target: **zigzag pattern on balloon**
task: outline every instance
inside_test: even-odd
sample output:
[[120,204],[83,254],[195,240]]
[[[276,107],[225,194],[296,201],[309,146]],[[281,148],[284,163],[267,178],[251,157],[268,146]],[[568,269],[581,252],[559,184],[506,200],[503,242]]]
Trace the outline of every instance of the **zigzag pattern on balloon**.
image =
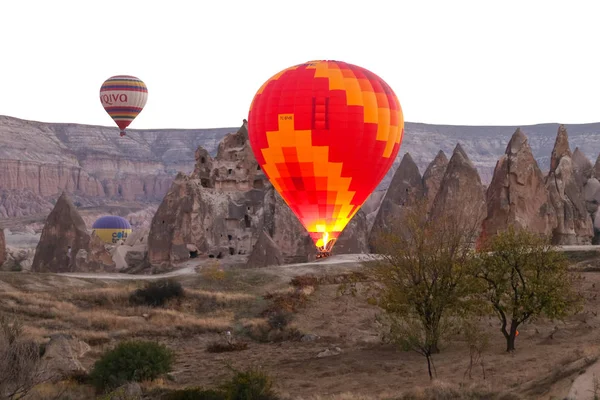
[[386,82],[372,72],[354,65],[337,61],[312,61],[282,70],[262,85],[252,101],[248,119],[250,142],[257,161],[271,182],[305,227],[318,247],[326,245],[327,240],[336,239],[388,171],[399,151],[404,131],[403,113],[396,95]]

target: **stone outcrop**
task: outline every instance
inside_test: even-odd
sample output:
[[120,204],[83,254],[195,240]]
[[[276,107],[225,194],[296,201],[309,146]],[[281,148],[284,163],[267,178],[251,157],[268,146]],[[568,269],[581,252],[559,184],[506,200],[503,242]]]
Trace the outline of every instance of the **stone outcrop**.
[[573,166],[577,177],[584,186],[585,182],[593,176],[594,170],[594,166],[584,153],[577,146],[572,155]]
[[421,175],[417,166],[411,157],[410,153],[406,153],[395,173],[379,209],[370,232],[369,241],[371,245],[375,242],[380,233],[391,227],[391,226],[401,213],[401,209],[415,200],[423,197],[424,189]]
[[423,182],[424,193],[427,199],[429,209],[432,205],[436,195],[439,189],[448,164],[448,160],[444,152],[441,149],[425,171],[422,178]]
[[586,208],[581,180],[578,178],[570,150],[567,130],[562,124],[558,130],[554,148],[552,152],[550,163],[551,168],[545,182],[551,203],[557,215],[557,225],[553,231],[552,238],[554,244],[568,245],[581,244],[590,244],[593,236],[592,220]]
[[153,218],[148,237],[148,261],[151,266],[166,265],[188,259],[192,256],[201,255],[216,258],[237,255],[249,255],[262,223],[264,195],[264,174],[259,169],[249,145],[245,123],[236,133],[228,135],[219,146],[216,158],[212,159],[203,148],[196,151],[197,162],[193,173],[189,175],[179,173]]
[[87,373],[86,367],[82,366],[81,359],[92,349],[88,344],[70,335],[62,334],[56,334],[51,336],[49,341],[45,346],[44,354],[42,358],[42,362],[45,368],[44,369],[45,378],[57,381],[61,380],[79,373]]
[[369,229],[366,215],[360,208],[359,210],[348,223],[336,241],[332,250],[332,255],[341,254],[352,254],[369,253]]
[[250,255],[247,262],[246,267],[253,268],[257,268],[280,265],[283,264],[284,260],[280,249],[270,236],[262,229]]
[[170,267],[174,263],[196,257],[222,258],[232,256],[248,258],[263,229],[280,250],[285,262],[305,262],[316,258],[316,249],[308,233],[281,197],[270,184],[256,162],[249,143],[247,130],[245,122],[236,133],[228,135],[219,145],[216,157],[212,158],[203,148],[196,151],[196,166],[190,175],[179,173],[152,220],[148,240],[148,263],[154,267]]
[[279,194],[270,184],[265,193],[263,208],[263,213],[262,226],[267,232],[281,250],[286,262],[286,263],[303,262],[315,260],[317,252],[314,243],[304,227]]
[[[90,236],[83,220],[67,195],[63,193],[58,199],[54,208],[47,218],[35,254],[32,265],[32,272],[60,272],[83,271],[114,271],[115,267],[110,255],[104,246],[103,242],[95,235]],[[85,251],[85,256],[81,256],[80,250]],[[68,254],[69,245],[71,249],[70,258]]]
[[506,152],[499,160],[496,166],[492,180],[486,192],[487,216],[483,222],[482,234],[485,239],[491,237],[513,225],[518,228],[525,228],[530,231],[550,236],[556,225],[556,218],[555,211],[550,202],[543,175],[533,155],[527,139],[521,130],[517,128],[506,148]]
[[0,270],[17,272],[18,271],[30,271],[31,269],[33,257],[34,257],[35,249],[31,248],[22,248],[7,246],[5,260],[3,264],[0,263]]
[[378,190],[371,193],[365,202],[361,207],[361,210],[365,213],[367,221],[367,231],[370,232],[384,197],[385,198],[386,190]]
[[478,172],[459,143],[456,146],[451,157],[430,210],[430,214],[432,218],[450,218],[457,223],[464,224],[465,229],[478,231],[481,224],[486,215],[486,206],[485,191],[480,179]]
[[4,231],[4,230],[0,225],[0,268],[1,270],[2,266],[7,259],[6,241]]

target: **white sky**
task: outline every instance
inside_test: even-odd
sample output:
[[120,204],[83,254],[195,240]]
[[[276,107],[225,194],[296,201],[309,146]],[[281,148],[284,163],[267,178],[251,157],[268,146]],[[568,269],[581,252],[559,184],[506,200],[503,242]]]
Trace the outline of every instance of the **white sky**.
[[570,1],[395,0],[199,0],[195,1],[113,0],[5,0],[0,2],[0,114],[47,122],[70,122],[115,126],[100,104],[98,90],[105,79],[118,73],[139,76],[149,87],[148,104],[129,128],[202,128],[238,126],[247,115],[252,96],[265,80],[283,68],[314,59],[337,59],[362,66],[383,77],[398,95],[407,121],[459,125],[520,125],[549,122],[576,123],[600,122],[600,1]]

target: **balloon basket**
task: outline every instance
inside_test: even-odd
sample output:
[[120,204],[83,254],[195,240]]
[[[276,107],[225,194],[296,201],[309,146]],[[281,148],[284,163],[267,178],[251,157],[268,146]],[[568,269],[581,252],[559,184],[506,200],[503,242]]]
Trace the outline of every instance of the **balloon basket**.
[[320,259],[329,257],[332,255],[331,252],[333,246],[336,240],[337,239],[330,239],[325,246],[317,247],[317,252],[316,259]]

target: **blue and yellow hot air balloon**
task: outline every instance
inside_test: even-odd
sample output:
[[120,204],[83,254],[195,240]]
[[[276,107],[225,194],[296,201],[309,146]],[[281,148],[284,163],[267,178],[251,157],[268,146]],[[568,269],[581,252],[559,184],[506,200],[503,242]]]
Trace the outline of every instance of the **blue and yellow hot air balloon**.
[[125,219],[119,216],[110,215],[108,216],[103,216],[96,220],[93,225],[92,228],[96,235],[106,243],[115,244],[122,240],[124,240],[132,233],[132,228],[129,222]]

